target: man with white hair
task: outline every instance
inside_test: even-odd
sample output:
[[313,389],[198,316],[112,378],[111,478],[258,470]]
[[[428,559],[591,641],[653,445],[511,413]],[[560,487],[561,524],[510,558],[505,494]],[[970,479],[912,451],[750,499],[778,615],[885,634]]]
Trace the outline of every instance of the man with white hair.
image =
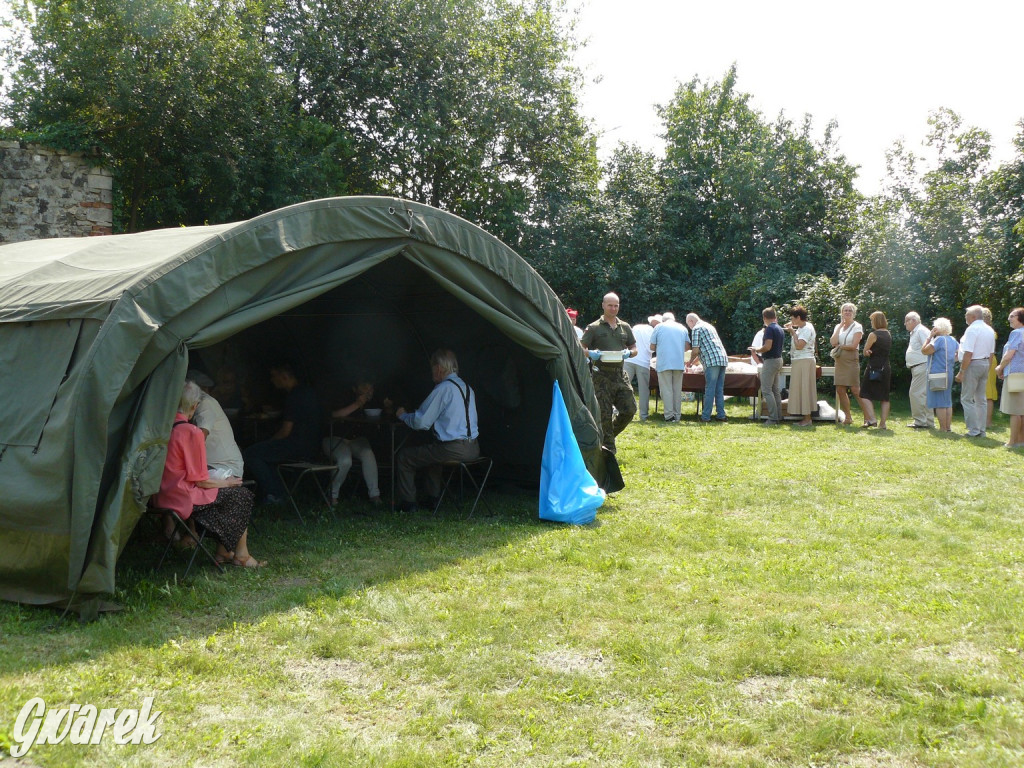
[[665,312],[663,316],[664,320],[654,331],[650,341],[650,351],[657,356],[657,367],[659,386],[664,403],[664,418],[666,422],[679,422],[681,418],[681,390],[685,365],[685,352],[690,347],[688,330],[683,325],[678,323],[671,312]]
[[934,427],[934,416],[927,406],[927,367],[928,358],[922,351],[922,347],[929,341],[930,333],[921,322],[920,315],[914,310],[905,315],[905,326],[908,332],[908,346],[905,353],[905,362],[912,375],[909,397],[913,421],[907,426],[917,429],[928,429]]
[[627,375],[630,379],[636,377],[640,417],[642,421],[647,420],[649,413],[651,356],[650,347],[650,340],[655,329],[662,321],[662,315],[657,314],[648,317],[646,323],[639,323],[632,326],[637,349],[637,355],[626,360],[624,364]]
[[[588,325],[581,340],[582,345],[593,362],[593,383],[601,414],[603,446],[613,453],[616,449],[615,438],[631,421],[637,409],[631,384],[627,378],[622,361],[636,354],[636,342],[630,325],[619,319],[620,299],[616,293],[608,293],[603,298],[602,305],[603,315]],[[621,359],[608,359],[619,355],[605,356],[602,352],[622,353]]]
[[424,445],[402,447],[396,459],[396,479],[399,511],[412,513],[418,510],[416,495],[416,471],[426,469],[426,493],[425,504],[429,507],[436,506],[441,490],[442,462],[470,461],[479,457],[479,427],[475,392],[458,374],[458,363],[455,353],[449,349],[437,349],[430,356],[431,374],[435,387],[415,412],[409,412],[399,406],[395,416],[413,430],[431,431],[434,440]]
[[987,410],[986,391],[990,357],[995,353],[995,332],[983,321],[983,308],[979,305],[970,305],[965,312],[965,319],[968,326],[961,340],[961,366],[955,380],[961,383],[961,400],[968,437],[984,437],[986,433]]
[[725,375],[728,362],[727,354],[715,328],[711,324],[704,321],[695,313],[689,313],[686,318],[686,324],[691,330],[691,338],[692,356],[689,364],[691,367],[699,363],[703,366],[705,378],[705,386],[701,419],[702,423],[710,423],[713,403],[716,411],[715,420],[721,422],[728,421],[724,404],[724,393]]

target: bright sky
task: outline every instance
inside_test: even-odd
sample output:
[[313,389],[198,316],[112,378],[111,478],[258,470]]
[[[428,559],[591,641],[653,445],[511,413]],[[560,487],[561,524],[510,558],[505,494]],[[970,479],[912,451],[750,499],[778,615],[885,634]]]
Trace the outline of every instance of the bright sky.
[[829,119],[838,120],[840,150],[860,169],[858,187],[867,194],[877,192],[885,172],[885,152],[898,138],[917,151],[927,132],[928,113],[942,106],[955,110],[966,123],[991,132],[996,163],[1013,158],[1012,139],[1024,114],[1024,64],[1019,37],[1024,27],[1024,4],[1018,0],[977,0],[966,2],[902,0],[844,2],[817,0],[569,0],[581,6],[576,34],[589,42],[577,58],[587,77],[583,106],[600,136],[600,156],[606,160],[620,140],[661,153],[661,126],[654,105],[669,103],[677,85],[696,76],[702,81],[720,81],[732,62],[737,64],[739,90],[751,94],[753,104],[770,120],[782,109],[796,124],[809,112],[819,139]]

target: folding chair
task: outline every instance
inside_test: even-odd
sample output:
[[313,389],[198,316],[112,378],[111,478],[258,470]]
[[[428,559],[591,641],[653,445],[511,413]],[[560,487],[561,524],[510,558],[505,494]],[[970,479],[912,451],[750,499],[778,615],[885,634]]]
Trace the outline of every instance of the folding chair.
[[[442,462],[442,472],[446,472],[446,478],[434,509],[434,515],[438,511],[456,474],[459,474],[459,495],[456,507],[461,511],[462,501],[465,494],[465,481],[469,481],[476,493],[472,506],[467,518],[472,516],[478,503],[481,499],[483,491],[493,467],[493,460],[487,457],[481,456],[475,459],[464,461],[450,461]],[[473,472],[473,468],[487,466],[482,478],[478,484]],[[484,504],[490,514],[491,511],[484,498]]]
[[[199,534],[197,535],[185,520],[180,517],[174,510],[156,507],[148,507],[149,513],[156,515],[162,526],[164,516],[169,515],[174,523],[175,532],[180,535],[181,540],[188,539],[195,543],[192,553],[182,579],[186,579],[200,550],[205,556],[221,573],[225,572],[223,565],[219,562],[214,554],[209,551],[205,545],[206,535],[206,529],[198,525]],[[154,570],[159,570],[162,566],[175,542],[173,535],[168,542],[160,559]]]
[[[334,510],[330,504],[330,500],[320,481],[319,476],[326,473],[328,485],[337,471],[337,467],[334,463],[326,464],[307,461],[283,462],[277,465],[277,471],[285,489],[288,500],[302,524],[305,523],[294,497],[296,491],[306,477],[312,477],[325,507],[330,514],[337,520]],[[294,481],[289,483],[285,473],[296,475]]]

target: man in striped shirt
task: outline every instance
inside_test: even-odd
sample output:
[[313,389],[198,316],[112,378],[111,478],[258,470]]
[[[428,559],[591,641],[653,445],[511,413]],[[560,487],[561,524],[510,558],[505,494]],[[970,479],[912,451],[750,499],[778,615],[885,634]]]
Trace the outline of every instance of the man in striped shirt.
[[705,385],[701,420],[705,423],[710,422],[713,403],[716,411],[716,421],[727,422],[724,403],[724,394],[725,374],[728,361],[726,352],[715,327],[704,321],[695,313],[688,313],[686,320],[687,325],[691,330],[691,342],[692,352],[689,368],[699,363],[704,367]]

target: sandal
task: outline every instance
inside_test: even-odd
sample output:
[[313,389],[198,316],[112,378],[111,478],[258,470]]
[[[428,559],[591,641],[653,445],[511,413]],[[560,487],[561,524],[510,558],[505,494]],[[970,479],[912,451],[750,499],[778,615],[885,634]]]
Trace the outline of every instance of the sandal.
[[865,421],[861,426],[861,428],[865,428],[876,427],[878,423],[877,421]]
[[229,561],[231,565],[244,568],[261,568],[266,565],[266,561],[258,561],[250,554],[246,560],[244,560],[237,558],[233,558]]

